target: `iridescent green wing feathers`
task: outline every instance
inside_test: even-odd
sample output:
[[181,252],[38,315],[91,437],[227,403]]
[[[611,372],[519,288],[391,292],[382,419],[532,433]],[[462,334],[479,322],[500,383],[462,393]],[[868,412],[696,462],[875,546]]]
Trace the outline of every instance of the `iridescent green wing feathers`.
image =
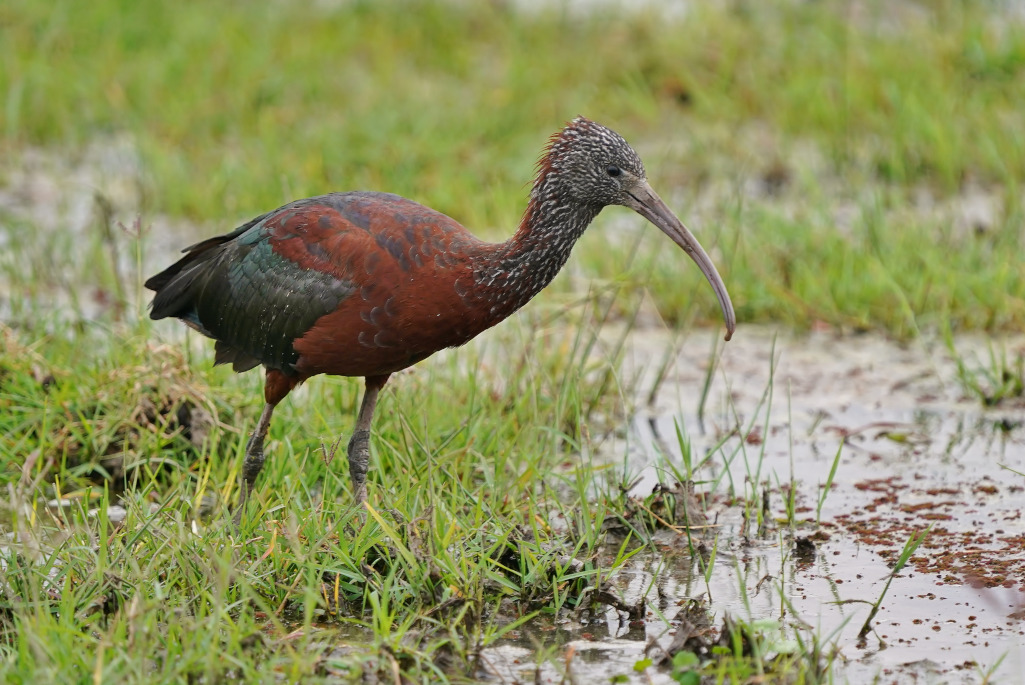
[[156,291],[150,318],[176,317],[217,342],[215,363],[232,363],[235,371],[243,371],[261,364],[292,375],[298,357],[292,341],[307,332],[320,317],[335,310],[354,290],[353,284],[316,268],[316,264],[300,264],[276,252],[274,243],[307,228],[304,210],[316,204],[315,199],[292,203],[255,219],[228,234],[207,240],[188,248],[186,256],[146,282],[146,287]]

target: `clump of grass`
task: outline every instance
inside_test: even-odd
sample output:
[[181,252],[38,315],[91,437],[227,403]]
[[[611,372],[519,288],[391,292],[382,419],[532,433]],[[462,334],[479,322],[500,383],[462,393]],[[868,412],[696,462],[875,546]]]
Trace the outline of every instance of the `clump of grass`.
[[[35,470],[49,472],[62,496],[87,495],[91,486],[108,483],[120,490],[130,479],[136,486],[158,477],[173,480],[189,476],[199,455],[222,455],[217,424],[233,420],[233,412],[226,403],[212,398],[207,382],[192,373],[179,349],[166,345],[147,342],[137,334],[127,345],[110,346],[110,354],[90,360],[89,371],[82,368],[82,358],[56,359],[58,353],[76,355],[76,341],[56,338],[26,347],[11,329],[1,329],[0,367],[3,371],[0,406],[4,408],[2,449],[8,456],[6,465],[9,469],[30,454],[36,454]],[[7,479],[20,477],[17,471],[6,471]]]
[[957,373],[960,384],[969,395],[976,398],[984,405],[989,407],[996,406],[1007,400],[1012,400],[1025,396],[1025,359],[1020,352],[1009,359],[1006,349],[997,350],[990,344],[988,352],[988,361],[984,363],[978,360],[970,360],[955,349],[952,338],[947,336],[947,346],[957,365]]

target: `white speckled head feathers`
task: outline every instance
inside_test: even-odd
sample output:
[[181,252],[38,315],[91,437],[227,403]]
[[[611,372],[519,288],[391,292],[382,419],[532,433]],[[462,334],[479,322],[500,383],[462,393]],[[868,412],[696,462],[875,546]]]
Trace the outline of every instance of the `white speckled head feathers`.
[[532,198],[550,192],[557,192],[583,204],[595,205],[599,208],[612,204],[622,204],[621,197],[624,180],[646,179],[644,167],[638,154],[620,134],[584,117],[576,117],[561,130],[550,137],[548,145],[538,162]]

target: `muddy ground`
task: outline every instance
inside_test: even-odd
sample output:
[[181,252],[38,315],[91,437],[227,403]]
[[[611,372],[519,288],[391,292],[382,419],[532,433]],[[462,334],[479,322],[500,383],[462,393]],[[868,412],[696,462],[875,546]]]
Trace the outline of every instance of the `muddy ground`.
[[[632,493],[642,497],[672,478],[664,467],[667,459],[680,463],[676,426],[681,424],[691,440],[694,461],[712,450],[712,458],[694,474],[698,490],[711,491],[709,517],[717,525],[703,536],[717,542],[718,553],[708,583],[691,559],[684,534],[668,530],[660,534],[660,552],[636,557],[615,579],[625,604],[647,603],[645,618],[637,621],[610,607],[604,615],[566,618],[530,626],[483,655],[495,677],[504,682],[534,682],[536,640],[563,643],[560,664],[542,668],[540,682],[561,682],[567,654],[576,682],[620,673],[633,682],[672,682],[665,673],[633,671],[634,663],[669,646],[681,625],[686,599],[702,600],[714,625],[726,615],[780,627],[781,650],[796,631],[836,647],[835,674],[840,682],[978,682],[995,666],[995,682],[1016,682],[1025,670],[1025,475],[1025,406],[1013,399],[988,408],[960,382],[954,357],[941,342],[897,344],[875,335],[841,336],[827,331],[792,337],[745,325],[723,349],[701,422],[698,418],[699,399],[713,343],[709,333],[686,339],[653,405],[633,420],[626,438],[631,459],[626,470],[639,478]],[[993,341],[959,338],[958,355],[975,370],[991,366],[990,352],[1021,355],[1025,341]],[[863,639],[858,635],[908,537],[927,528],[931,530],[908,564],[894,579],[869,632]],[[669,340],[658,334],[637,335],[629,364],[638,370],[658,359]],[[762,529],[744,517],[743,497],[767,491],[768,517]],[[816,521],[819,499],[839,449],[838,467]],[[786,495],[796,487],[794,524],[787,519]],[[622,445],[606,445],[606,454],[622,455]],[[798,537],[813,543],[795,546]]]

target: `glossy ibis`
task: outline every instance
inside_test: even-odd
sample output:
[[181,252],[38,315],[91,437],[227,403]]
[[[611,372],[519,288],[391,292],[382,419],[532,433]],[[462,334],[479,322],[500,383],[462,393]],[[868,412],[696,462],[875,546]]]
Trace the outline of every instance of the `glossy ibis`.
[[555,277],[589,223],[608,205],[628,206],[661,229],[696,262],[714,289],[725,319],[728,341],[735,327],[735,315],[724,283],[700,244],[649,186],[641,160],[629,144],[615,132],[581,116],[553,135],[538,164],[529,202],[515,234],[502,244],[480,241],[451,218],[403,197],[379,192],[344,192],[295,201],[255,218],[228,234],[208,239],[185,249],[185,256],[144,284],[154,292],[151,318],[175,317],[215,341],[215,364],[231,363],[237,373],[262,365],[266,368],[265,407],[246,448],[237,520],[264,462],[263,446],[274,408],[297,385],[317,374],[365,377],[366,391],[347,450],[355,501],[365,503],[371,422],[379,392],[391,374],[415,364],[442,348],[460,346],[522,307]]

